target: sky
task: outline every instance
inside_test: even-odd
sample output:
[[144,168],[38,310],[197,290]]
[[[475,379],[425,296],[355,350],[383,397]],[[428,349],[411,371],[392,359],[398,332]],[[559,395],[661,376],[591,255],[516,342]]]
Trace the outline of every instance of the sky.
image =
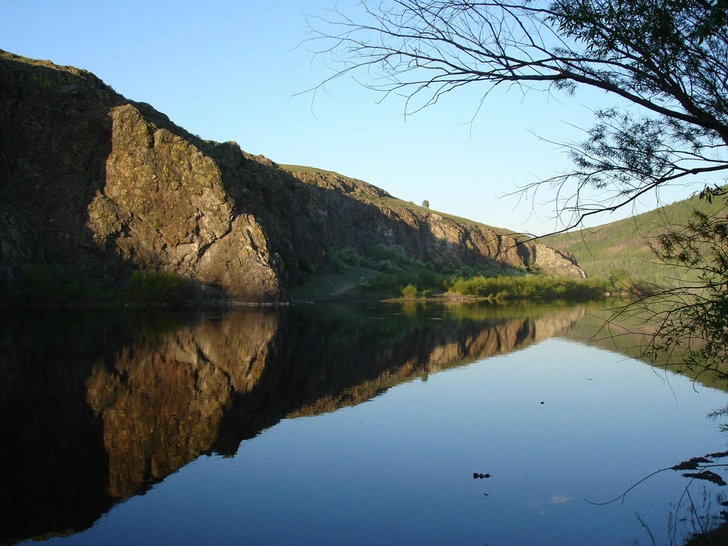
[[[536,196],[519,194],[519,188],[568,169],[568,156],[554,142],[580,141],[591,124],[593,110],[610,104],[609,98],[596,91],[580,91],[573,97],[559,97],[533,91],[524,96],[518,89],[502,89],[491,94],[478,112],[482,88],[466,87],[419,113],[405,117],[405,102],[399,97],[382,98],[350,77],[339,78],[317,94],[306,93],[334,73],[315,55],[306,16],[325,16],[337,0],[251,0],[194,2],[186,0],[5,0],[0,19],[0,49],[24,56],[89,70],[128,99],[149,103],[179,125],[205,139],[237,142],[245,152],[263,155],[278,163],[318,167],[369,182],[404,200],[420,204],[427,199],[431,208],[502,228],[541,235],[563,227],[554,213],[554,193],[542,189]],[[687,197],[691,192],[685,189],[643,199],[637,209],[599,217],[591,225],[608,222],[655,207],[657,196],[664,203]]]

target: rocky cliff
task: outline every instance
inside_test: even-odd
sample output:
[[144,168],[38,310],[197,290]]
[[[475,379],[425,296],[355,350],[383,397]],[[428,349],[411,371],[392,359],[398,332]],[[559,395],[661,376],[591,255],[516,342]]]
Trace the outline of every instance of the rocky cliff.
[[119,286],[135,269],[170,272],[189,280],[201,294],[216,294],[247,301],[284,301],[288,289],[301,281],[301,266],[327,267],[330,251],[349,246],[361,251],[371,244],[401,245],[409,257],[449,266],[494,261],[513,266],[537,265],[547,273],[577,277],[585,276],[572,257],[539,244],[518,243],[515,237],[473,222],[462,221],[405,203],[369,184],[334,174],[306,169],[283,169],[267,159],[246,154],[236,144],[205,141],[179,127],[147,104],[129,101],[87,71],[23,58],[0,50],[0,280],[6,288],[16,285],[23,269],[31,264],[57,264],[79,281],[97,280],[108,286]]

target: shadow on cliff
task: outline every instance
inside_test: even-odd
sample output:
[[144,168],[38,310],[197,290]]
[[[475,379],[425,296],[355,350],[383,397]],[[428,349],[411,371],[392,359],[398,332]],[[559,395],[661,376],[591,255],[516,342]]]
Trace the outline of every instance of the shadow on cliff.
[[104,286],[122,286],[134,269],[172,273],[190,281],[202,299],[224,295],[238,300],[264,302],[287,300],[287,290],[301,281],[302,268],[330,268],[329,252],[349,246],[363,253],[372,244],[402,245],[408,257],[454,267],[491,261],[513,266],[544,265],[568,275],[584,275],[571,258],[469,221],[458,221],[431,211],[407,206],[382,190],[363,182],[320,171],[284,170],[267,159],[246,154],[236,144],[205,141],[179,127],[149,105],[125,99],[87,71],[27,59],[0,51],[0,212],[0,281],[16,285],[22,269],[32,264],[60,265],[79,281],[101,281]]
[[551,312],[536,309],[520,316],[477,306],[452,308],[383,306],[373,305],[355,308],[340,306],[212,311],[192,316],[157,312],[42,313],[3,315],[0,364],[0,437],[4,438],[0,446],[0,544],[82,531],[117,502],[145,491],[201,454],[235,455],[241,443],[290,415],[312,415],[367,401],[397,384],[486,357],[512,351],[569,328],[583,312],[583,307]]

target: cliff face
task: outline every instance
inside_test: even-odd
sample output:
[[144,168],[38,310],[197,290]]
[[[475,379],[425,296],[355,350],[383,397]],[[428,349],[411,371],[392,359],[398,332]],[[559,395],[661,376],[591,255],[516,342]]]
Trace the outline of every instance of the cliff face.
[[[517,267],[537,265],[544,273],[575,278],[587,278],[573,256],[539,243],[519,242],[524,239],[472,221],[457,219],[396,199],[385,191],[358,180],[347,178],[333,173],[298,169],[292,166],[289,171],[298,179],[310,186],[329,190],[325,192],[312,192],[307,209],[313,219],[333,228],[326,239],[331,248],[353,247],[360,250],[373,243],[402,245],[410,257],[445,265],[465,264],[469,265],[490,260]],[[353,209],[341,206],[342,197],[349,197],[357,204]]]
[[369,184],[328,173],[283,170],[270,161],[244,153],[235,143],[212,143],[190,134],[148,105],[127,100],[88,72],[0,52],[0,281],[13,285],[23,267],[33,263],[58,264],[79,280],[97,279],[110,286],[123,282],[134,269],[165,271],[187,278],[200,289],[248,301],[285,301],[287,288],[300,281],[300,264],[326,265],[329,251],[348,246],[361,250],[372,244],[400,244],[411,258],[453,265],[495,260],[513,266],[537,265],[549,273],[579,277],[585,276],[572,257],[539,244],[516,244],[516,240],[477,223],[456,221],[402,202]]

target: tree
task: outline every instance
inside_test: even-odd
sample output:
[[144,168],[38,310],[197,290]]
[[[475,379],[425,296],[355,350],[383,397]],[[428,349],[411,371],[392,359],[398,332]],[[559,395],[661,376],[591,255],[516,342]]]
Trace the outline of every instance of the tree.
[[[591,215],[624,207],[640,196],[670,184],[707,183],[709,176],[722,176],[728,169],[728,2],[703,0],[555,0],[549,3],[537,0],[389,0],[370,2],[363,0],[352,12],[332,11],[327,18],[313,17],[308,20],[320,47],[315,54],[326,56],[336,69],[315,91],[343,76],[356,73],[364,85],[385,95],[404,95],[406,115],[436,104],[439,98],[466,85],[482,87],[480,106],[487,101],[489,92],[499,86],[515,86],[525,93],[534,89],[571,96],[580,86],[601,89],[616,100],[613,107],[596,110],[594,123],[583,142],[564,144],[572,160],[566,172],[522,188],[526,193],[546,187],[551,191],[565,231],[578,226]],[[691,286],[676,286],[649,296],[667,303],[667,311],[656,317],[661,323],[652,351],[662,353],[679,343],[685,333],[701,339],[709,348],[698,357],[728,357],[728,338],[723,327],[728,317],[728,260],[725,256],[724,219],[697,218],[683,230],[669,230],[654,248],[660,260],[698,270],[700,281]],[[708,191],[703,197],[725,198],[721,191]]]
[[[703,199],[728,198],[723,188],[707,188],[708,176],[723,175],[728,167],[728,0],[373,0],[362,0],[352,12],[332,11],[330,18],[311,17],[310,25],[323,47],[317,50],[338,68],[316,90],[343,76],[355,73],[366,86],[387,95],[405,95],[405,114],[434,105],[444,95],[469,85],[482,87],[480,106],[487,101],[489,93],[498,86],[516,87],[524,93],[534,89],[571,96],[580,86],[599,89],[615,99],[614,107],[595,110],[595,121],[583,142],[565,143],[572,163],[565,173],[525,187],[526,192],[550,188],[565,231],[580,225],[589,216],[627,206],[643,194],[671,184],[703,183]],[[686,363],[714,370],[728,355],[728,218],[697,213],[684,229],[669,228],[653,248],[661,261],[689,268],[699,274],[697,283],[672,287],[642,299],[652,319],[660,321],[650,349],[659,356],[687,343]],[[661,310],[650,305],[657,300],[666,306]]]
[[[674,227],[659,235],[652,249],[660,261],[692,271],[696,280],[674,285],[666,289],[660,290],[636,302],[635,307],[647,306],[651,320],[657,321],[659,335],[651,339],[648,353],[653,361],[668,360],[674,351],[679,350],[683,361],[689,369],[699,369],[700,373],[710,371],[728,380],[728,327],[728,217],[725,207],[713,216],[696,209],[686,225]],[[716,198],[725,198],[728,193],[726,188],[705,188],[700,198],[711,201]],[[728,405],[724,413],[728,416]]]
[[430,204],[428,200],[423,200],[422,202],[422,206],[425,208],[429,209],[430,208]]
[[[370,2],[363,0],[351,14],[336,10],[329,16],[308,18],[320,46],[316,52],[334,63],[335,72],[315,89],[320,89],[338,78],[355,72],[365,86],[388,95],[404,94],[406,114],[436,104],[439,98],[466,85],[482,87],[481,105],[494,87],[517,85],[524,92],[534,89],[570,95],[580,86],[598,88],[613,96],[618,104],[595,112],[595,123],[582,143],[566,143],[572,161],[569,171],[523,188],[526,192],[550,186],[565,230],[578,226],[590,215],[621,208],[662,185],[696,181],[694,177],[728,170],[725,153],[728,142],[728,30],[725,24],[726,1],[688,0],[559,0],[549,3],[532,0],[496,1],[440,0],[394,0]],[[587,189],[600,190],[596,198],[589,197]]]

